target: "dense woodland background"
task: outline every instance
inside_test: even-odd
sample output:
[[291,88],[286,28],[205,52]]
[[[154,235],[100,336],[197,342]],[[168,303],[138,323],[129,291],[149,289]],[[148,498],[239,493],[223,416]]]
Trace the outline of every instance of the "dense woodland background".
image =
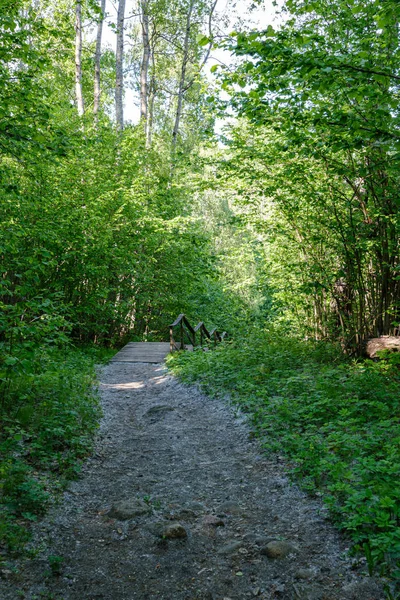
[[[169,320],[179,312],[206,317],[231,330],[235,319],[267,318],[273,313],[309,338],[339,340],[348,351],[360,352],[367,337],[397,333],[399,317],[398,214],[399,139],[398,134],[398,7],[396,2],[296,2],[287,2],[284,25],[274,29],[226,34],[226,16],[216,16],[215,2],[141,0],[128,16],[124,1],[118,4],[116,51],[101,44],[103,29],[108,26],[103,4],[93,1],[2,2],[1,83],[2,288],[4,331],[13,331],[13,342],[69,333],[78,340],[112,344],[127,334],[163,336]],[[218,43],[238,57],[228,68],[214,64],[239,119],[226,126],[222,145],[215,137],[214,122],[229,107],[217,98],[216,85],[205,73],[212,46]],[[140,110],[140,123],[124,125],[123,103],[124,83],[135,90]]]
[[[26,523],[45,510],[55,490],[77,471],[77,460],[88,452],[99,413],[90,391],[93,362],[127,340],[166,340],[168,324],[180,313],[228,331],[231,339],[212,356],[201,352],[178,359],[176,369],[181,375],[230,390],[254,417],[261,434],[275,431],[309,488],[325,486],[332,512],[365,554],[370,571],[400,576],[399,499],[399,376],[396,355],[376,364],[355,361],[369,337],[398,334],[400,319],[399,212],[400,143],[399,112],[400,55],[399,34],[400,4],[395,0],[286,0],[276,23],[258,30],[248,24],[258,3],[229,2],[222,7],[214,0],[138,0],[133,7],[119,0],[113,21],[104,0],[0,0],[0,304],[1,499],[0,536],[5,551],[19,551],[27,539]],[[126,90],[136,101],[137,123],[123,116]],[[104,42],[109,27],[115,31],[115,48]],[[209,62],[215,53],[230,60]]]

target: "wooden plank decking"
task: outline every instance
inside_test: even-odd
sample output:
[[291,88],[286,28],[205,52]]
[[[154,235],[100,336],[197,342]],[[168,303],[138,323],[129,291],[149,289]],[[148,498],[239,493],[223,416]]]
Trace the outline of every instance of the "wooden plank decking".
[[163,363],[170,350],[170,344],[161,342],[130,342],[119,351],[111,360],[114,362],[132,362]]

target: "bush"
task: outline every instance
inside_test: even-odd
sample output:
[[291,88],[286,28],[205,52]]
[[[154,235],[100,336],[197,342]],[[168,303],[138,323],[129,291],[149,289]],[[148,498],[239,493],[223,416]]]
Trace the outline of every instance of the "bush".
[[29,537],[29,523],[45,513],[56,492],[62,488],[66,480],[76,476],[79,471],[79,462],[90,451],[100,415],[99,405],[93,389],[95,352],[85,352],[71,348],[61,348],[37,347],[31,350],[16,346],[13,352],[16,368],[3,373],[3,392],[1,409],[0,444],[0,551],[20,552]]

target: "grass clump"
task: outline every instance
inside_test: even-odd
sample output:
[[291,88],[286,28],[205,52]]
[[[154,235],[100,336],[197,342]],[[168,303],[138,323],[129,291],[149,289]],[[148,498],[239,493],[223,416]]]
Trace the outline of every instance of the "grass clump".
[[100,415],[100,411],[93,385],[95,377],[94,368],[96,353],[69,348],[37,347],[30,351],[16,347],[14,351],[15,361],[2,364],[0,375],[0,560],[11,554],[20,554],[29,538],[29,522],[36,520],[46,512],[56,493],[64,487],[66,481],[77,476],[80,462],[90,451]]
[[289,338],[279,333],[256,333],[247,339],[223,344],[211,352],[178,353],[170,359],[169,365],[173,372],[187,382],[197,382],[209,393],[215,395],[228,393],[251,416],[255,431],[266,449],[286,454],[294,473],[308,491],[321,493],[336,523],[352,537],[354,550],[364,552],[370,573],[389,574],[396,582],[400,581],[400,354],[394,354],[379,362],[349,360],[336,348],[325,343],[306,342]]

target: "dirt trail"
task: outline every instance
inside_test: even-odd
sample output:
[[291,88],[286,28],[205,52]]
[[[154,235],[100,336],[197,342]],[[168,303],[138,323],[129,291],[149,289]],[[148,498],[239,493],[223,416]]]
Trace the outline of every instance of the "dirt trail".
[[[379,600],[384,597],[378,584],[365,575],[365,565],[354,565],[346,555],[346,544],[325,519],[325,511],[320,502],[309,498],[288,482],[279,461],[262,455],[257,441],[249,440],[249,429],[245,421],[223,402],[205,397],[194,387],[186,387],[169,375],[161,365],[112,363],[102,370],[101,387],[104,415],[95,455],[86,463],[81,479],[70,486],[62,504],[54,509],[37,528],[35,544],[43,543],[44,551],[22,567],[20,575],[0,582],[0,599],[5,600],[27,599],[86,600],[239,600],[249,598],[295,600]],[[53,559],[53,574],[49,568],[48,555],[64,558],[58,575],[58,558]]]

